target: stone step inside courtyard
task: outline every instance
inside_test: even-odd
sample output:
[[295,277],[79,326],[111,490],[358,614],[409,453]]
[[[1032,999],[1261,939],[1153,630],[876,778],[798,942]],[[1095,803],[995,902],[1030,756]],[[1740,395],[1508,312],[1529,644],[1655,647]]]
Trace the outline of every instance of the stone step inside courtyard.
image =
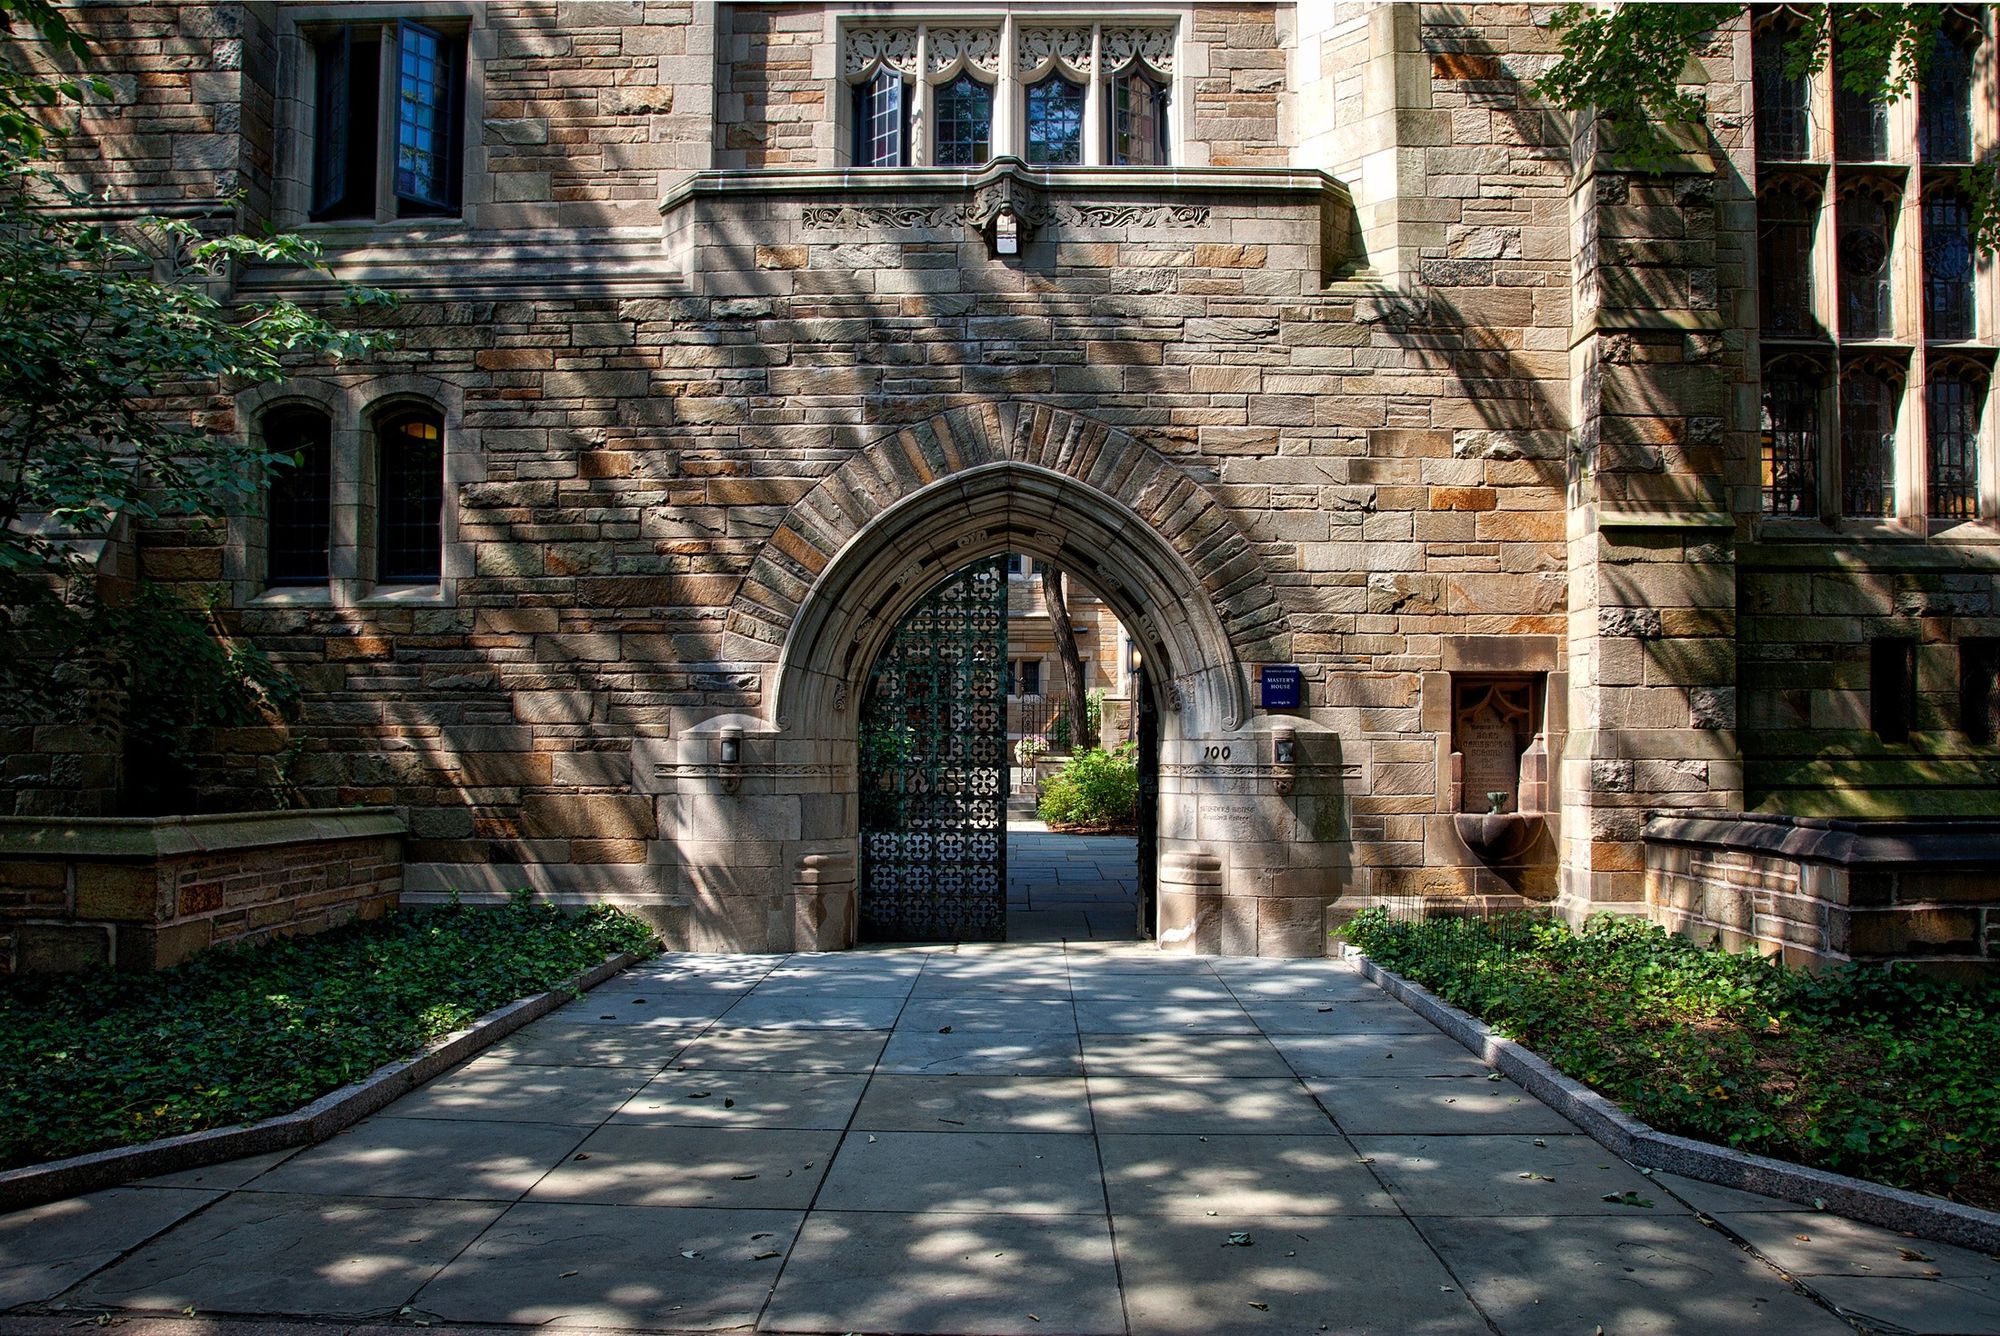
[[0,1217],[0,1329],[58,1332],[102,1314],[266,1318],[785,1332],[1010,1333],[1820,1333],[1868,1330],[1968,1333],[2000,1331],[2000,1261],[1763,1198],[1633,1169],[1339,962],[1166,957],[1147,947],[1078,942],[781,956],[670,955],[636,967],[320,1146],[201,1169]]

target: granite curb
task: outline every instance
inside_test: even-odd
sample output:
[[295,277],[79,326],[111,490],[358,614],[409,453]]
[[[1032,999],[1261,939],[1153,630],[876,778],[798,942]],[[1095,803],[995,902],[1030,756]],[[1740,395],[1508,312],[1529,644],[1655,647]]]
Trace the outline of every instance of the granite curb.
[[638,962],[643,957],[624,951],[546,991],[505,1005],[483,1015],[468,1026],[431,1042],[414,1058],[391,1063],[292,1112],[255,1122],[175,1136],[128,1147],[119,1147],[0,1172],[0,1212],[11,1211],[140,1179],[207,1166],[228,1160],[318,1143],[386,1106],[408,1092]]
[[1981,1209],[1658,1131],[1516,1042],[1497,1035],[1481,1021],[1349,948],[1347,953],[1370,980],[1634,1166],[1794,1202],[1806,1207],[1990,1254],[2000,1254],[2000,1213]]

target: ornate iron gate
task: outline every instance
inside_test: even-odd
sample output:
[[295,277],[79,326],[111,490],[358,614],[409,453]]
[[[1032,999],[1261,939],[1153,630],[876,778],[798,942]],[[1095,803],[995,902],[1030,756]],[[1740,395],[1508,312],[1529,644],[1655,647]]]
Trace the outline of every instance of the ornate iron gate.
[[1004,940],[1006,928],[1005,817],[1007,587],[1002,557],[967,565],[940,584],[897,627],[872,669],[859,736],[862,868],[858,910],[861,936],[875,940]]

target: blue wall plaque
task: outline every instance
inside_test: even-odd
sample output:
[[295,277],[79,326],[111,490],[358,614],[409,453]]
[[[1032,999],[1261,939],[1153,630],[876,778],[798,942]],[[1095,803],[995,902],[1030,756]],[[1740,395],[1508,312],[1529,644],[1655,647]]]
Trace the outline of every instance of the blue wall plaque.
[[1263,665],[1260,671],[1260,708],[1267,710],[1283,710],[1300,708],[1303,702],[1303,682],[1301,669],[1293,665]]

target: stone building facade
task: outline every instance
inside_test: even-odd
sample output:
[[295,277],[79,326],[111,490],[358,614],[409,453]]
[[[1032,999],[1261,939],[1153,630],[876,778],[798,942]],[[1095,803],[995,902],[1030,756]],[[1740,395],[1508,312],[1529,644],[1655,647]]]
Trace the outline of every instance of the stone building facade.
[[[259,789],[283,746],[304,800],[397,805],[408,815],[406,899],[517,887],[635,906],[684,946],[841,946],[856,872],[855,709],[874,652],[905,610],[957,565],[1003,551],[1059,562],[1105,598],[1143,651],[1159,706],[1158,938],[1179,950],[1317,955],[1341,920],[1369,903],[1644,909],[1648,814],[2000,818],[2000,755],[1991,724],[2000,577],[2000,466],[1985,391],[2000,307],[1990,263],[1967,264],[1971,325],[1941,346],[1923,326],[1928,191],[1915,100],[1887,109],[1895,140],[1852,171],[1823,152],[1836,98],[1816,75],[1803,113],[1820,137],[1778,168],[1760,149],[1756,14],[1721,29],[1699,59],[1712,135],[1656,171],[1637,172],[1530,88],[1554,58],[1547,7],[1335,3],[1029,4],[372,1],[366,4],[88,5],[78,19],[102,45],[115,93],[78,119],[74,174],[118,207],[270,223],[316,236],[341,276],[395,291],[393,351],[197,407],[225,430],[292,433],[325,458],[324,531],[300,540],[295,493],[226,524],[156,525],[133,538],[144,574],[221,594],[231,625],[289,665],[308,697],[293,737],[219,738],[214,801]],[[1865,352],[1894,373],[1887,510],[1844,515],[1838,377]],[[1893,204],[1892,322],[1862,338],[1837,333],[1849,175]],[[1932,416],[1923,368],[1950,364],[1971,387],[1972,502],[1947,520],[1923,501]],[[1758,287],[1776,177],[1806,183],[1807,321],[1774,340]],[[1814,364],[1829,431],[1772,418],[1765,366],[1778,348]],[[1973,148],[1998,138],[1990,20],[1974,11],[1966,38]],[[1823,450],[1826,507],[1772,509],[1774,451]],[[1917,949],[1977,958],[2000,929],[1975,896],[1971,916]],[[235,276],[238,293],[326,299],[317,279],[261,268]],[[1302,669],[1300,708],[1261,707],[1264,665]]]

